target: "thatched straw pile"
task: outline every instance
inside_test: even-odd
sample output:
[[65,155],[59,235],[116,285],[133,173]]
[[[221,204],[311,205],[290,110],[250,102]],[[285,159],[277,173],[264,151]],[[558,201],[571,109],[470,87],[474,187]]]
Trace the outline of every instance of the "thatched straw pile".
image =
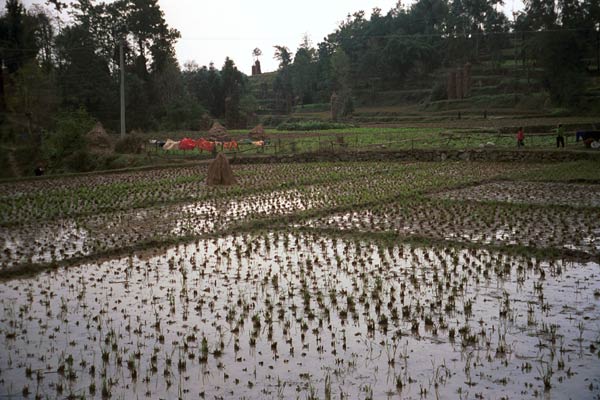
[[85,135],[89,150],[94,153],[100,153],[111,152],[112,148],[112,142],[110,137],[105,130],[100,122],[97,122],[93,128]]
[[206,183],[210,186],[217,185],[232,185],[237,183],[230,165],[225,155],[219,153],[215,159],[211,163],[208,168],[207,179]]
[[249,134],[249,138],[255,141],[259,141],[261,140],[263,141],[267,139],[267,136],[265,132],[264,126],[261,124],[259,124],[251,130]]
[[212,139],[214,141],[223,142],[227,142],[231,141],[231,137],[228,134],[228,132],[226,128],[217,121],[215,121],[212,126],[208,132],[209,136],[209,139]]

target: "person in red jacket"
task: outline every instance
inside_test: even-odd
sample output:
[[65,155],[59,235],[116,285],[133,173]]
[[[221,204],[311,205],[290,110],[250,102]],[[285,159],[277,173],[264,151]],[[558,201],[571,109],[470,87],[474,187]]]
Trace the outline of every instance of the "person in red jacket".
[[522,127],[520,127],[517,133],[517,146],[520,147],[524,146],[524,132]]

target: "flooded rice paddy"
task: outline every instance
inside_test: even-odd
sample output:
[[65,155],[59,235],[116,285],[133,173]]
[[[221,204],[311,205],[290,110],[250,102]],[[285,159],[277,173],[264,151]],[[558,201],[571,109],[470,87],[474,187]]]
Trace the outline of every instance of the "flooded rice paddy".
[[[483,163],[388,163],[366,162],[234,166],[240,184],[223,189],[204,186],[205,166],[0,183],[0,398],[47,398],[368,399],[469,399],[550,398],[600,399],[600,194],[596,176],[589,183],[568,183],[579,176],[558,165]],[[594,165],[572,163],[575,171],[595,169]],[[29,277],[7,278],[12,274],[45,270]]]
[[460,398],[597,398],[600,394],[600,268],[599,264],[544,260],[473,249],[424,247],[301,233],[277,232],[201,240],[169,249],[39,274],[33,278],[13,280],[0,284],[0,390],[5,395],[58,398],[71,396],[97,398]]

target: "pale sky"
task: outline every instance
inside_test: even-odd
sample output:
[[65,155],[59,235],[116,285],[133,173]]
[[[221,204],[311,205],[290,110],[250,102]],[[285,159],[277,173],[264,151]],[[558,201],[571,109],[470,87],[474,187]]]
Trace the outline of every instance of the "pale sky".
[[[277,61],[273,59],[275,45],[287,46],[294,53],[306,33],[315,47],[327,35],[335,30],[348,14],[360,10],[365,10],[367,18],[374,7],[381,7],[383,15],[396,5],[397,0],[307,0],[299,1],[267,0],[219,0],[213,1],[191,0],[158,0],[169,26],[178,29],[181,33],[181,37],[176,45],[177,56],[182,68],[185,62],[193,60],[200,65],[207,65],[212,61],[219,70],[228,55],[243,73],[250,74],[253,61],[252,52],[255,47],[261,48],[263,54],[260,59],[263,72],[277,70]],[[508,14],[523,7],[522,0],[505,0],[504,9]],[[45,0],[22,0],[28,8],[31,4],[44,4]],[[411,4],[414,0],[404,0],[401,4]],[[3,10],[6,0],[0,0]]]
[[328,34],[333,32],[346,15],[362,9],[369,14],[372,8],[378,6],[385,12],[395,6],[397,0],[348,0],[338,1],[316,0],[291,1],[273,0],[226,0],[206,2],[195,0],[159,0],[169,25],[178,28],[183,36],[177,45],[178,58],[181,63],[194,58],[201,66],[213,61],[219,69],[227,56],[233,59],[240,70],[250,75],[252,62],[252,50],[257,47],[261,49],[263,54],[260,59],[263,72],[276,70],[278,63],[273,57],[275,44],[287,46],[294,53],[306,32],[315,46]]

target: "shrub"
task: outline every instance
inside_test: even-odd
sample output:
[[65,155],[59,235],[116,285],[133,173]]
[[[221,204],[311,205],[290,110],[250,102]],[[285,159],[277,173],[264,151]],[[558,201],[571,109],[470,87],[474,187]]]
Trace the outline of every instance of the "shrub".
[[144,159],[140,157],[134,155],[124,154],[113,154],[102,157],[102,163],[101,168],[109,170],[112,169],[116,169],[129,168],[144,165]]
[[64,159],[64,165],[69,171],[78,172],[86,172],[91,171],[95,169],[95,165],[94,158],[90,154],[85,148],[81,148],[69,155]]
[[128,134],[122,139],[118,140],[115,146],[115,152],[123,154],[138,154],[142,152],[144,147],[144,139],[136,134]]
[[354,111],[354,104],[353,100],[351,96],[346,96],[343,100],[343,102],[341,111],[341,115],[345,117],[352,115]]
[[12,177],[11,165],[10,164],[9,154],[8,154],[10,150],[5,148],[0,148],[0,178],[3,178]]
[[298,105],[293,107],[293,112],[297,113],[310,112],[328,112],[330,109],[330,104],[328,103],[311,103],[313,104],[308,104]]
[[276,127],[281,124],[286,122],[288,118],[288,117],[284,115],[271,115],[264,117],[261,119],[261,123],[266,127]]
[[437,81],[439,82],[436,82],[432,89],[430,96],[430,101],[434,101],[443,100],[447,98],[447,89],[445,83],[441,82]]
[[93,126],[95,122],[89,114],[83,109],[72,112],[62,112],[56,117],[54,129],[46,135],[43,145],[44,157],[49,163],[50,167],[56,169],[60,169],[65,166],[71,170],[78,171],[77,166],[81,166],[87,169],[89,164],[85,161],[87,150],[87,143],[84,136]]

